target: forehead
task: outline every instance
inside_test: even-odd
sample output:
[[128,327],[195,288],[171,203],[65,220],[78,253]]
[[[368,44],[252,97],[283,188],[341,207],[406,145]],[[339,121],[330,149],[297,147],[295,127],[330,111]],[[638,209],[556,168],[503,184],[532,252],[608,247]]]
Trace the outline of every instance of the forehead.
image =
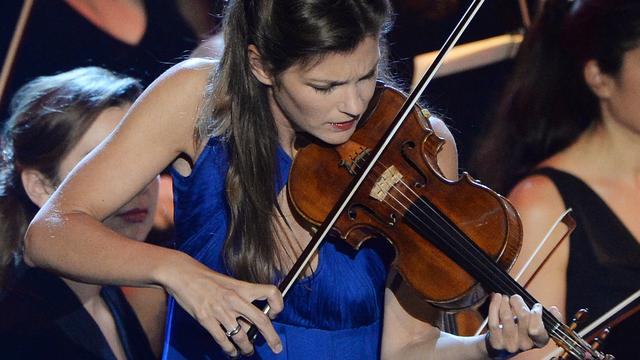
[[95,120],[68,153],[61,162],[61,168],[62,176],[66,176],[66,172],[73,168],[77,162],[99,144],[116,126],[128,109],[131,104],[127,104],[119,107],[110,107],[105,109],[97,116]]
[[380,54],[379,41],[377,37],[366,37],[351,51],[347,52],[329,53],[310,60],[304,63],[298,63],[294,65],[285,72],[293,73],[308,79],[329,80],[348,80],[354,78],[358,78],[368,73],[379,62]]

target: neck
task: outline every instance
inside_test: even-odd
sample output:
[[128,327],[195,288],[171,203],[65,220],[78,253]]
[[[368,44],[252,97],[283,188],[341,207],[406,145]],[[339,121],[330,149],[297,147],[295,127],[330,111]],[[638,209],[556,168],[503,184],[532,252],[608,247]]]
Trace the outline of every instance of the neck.
[[87,306],[91,306],[96,303],[96,299],[101,301],[100,295],[100,291],[102,288],[102,286],[98,285],[82,283],[71,280],[64,278],[62,279],[76,295],[85,308],[87,308]]
[[581,157],[587,160],[589,167],[601,174],[608,174],[624,181],[630,181],[640,187],[640,133],[631,130],[626,126],[618,121],[616,121],[605,118],[593,126],[582,134],[576,143],[577,147],[582,153]]
[[273,89],[270,89],[269,100],[271,110],[276,126],[278,134],[278,140],[283,149],[289,156],[293,158],[295,154],[294,144],[295,138],[295,130],[291,123],[285,114],[284,114],[274,98],[272,93]]

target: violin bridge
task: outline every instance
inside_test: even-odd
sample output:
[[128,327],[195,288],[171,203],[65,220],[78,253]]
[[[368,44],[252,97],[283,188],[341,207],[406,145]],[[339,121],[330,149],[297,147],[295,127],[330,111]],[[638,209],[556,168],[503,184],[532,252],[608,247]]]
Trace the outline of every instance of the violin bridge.
[[392,165],[384,171],[376,181],[370,193],[370,196],[379,201],[384,201],[390,190],[398,183],[402,180],[402,174],[398,171],[396,167]]

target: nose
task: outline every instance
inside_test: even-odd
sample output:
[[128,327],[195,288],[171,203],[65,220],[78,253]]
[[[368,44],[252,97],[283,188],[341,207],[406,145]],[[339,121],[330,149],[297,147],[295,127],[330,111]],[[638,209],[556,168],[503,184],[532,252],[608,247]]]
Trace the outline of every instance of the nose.
[[351,117],[358,117],[365,109],[366,105],[364,97],[364,89],[362,89],[360,85],[355,84],[353,85],[345,87],[345,93],[343,98],[339,105],[339,110],[343,113],[347,114]]

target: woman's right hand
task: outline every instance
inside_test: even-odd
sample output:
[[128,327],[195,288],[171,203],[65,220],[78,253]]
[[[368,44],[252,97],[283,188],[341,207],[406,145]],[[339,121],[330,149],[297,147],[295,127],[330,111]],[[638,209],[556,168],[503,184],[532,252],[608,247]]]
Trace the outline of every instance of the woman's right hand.
[[[243,356],[253,354],[254,348],[246,333],[247,328],[242,328],[232,336],[227,337],[224,331],[231,332],[241,324],[237,319],[243,319],[255,325],[273,351],[277,353],[282,352],[282,344],[269,318],[273,318],[283,310],[283,298],[276,286],[255,284],[242,281],[214,272],[184,253],[185,260],[177,267],[173,267],[159,276],[161,282],[169,294],[195,319],[206,329],[225,352],[232,357],[238,356],[238,349]],[[266,300],[270,307],[268,316],[251,303],[256,300]]]

